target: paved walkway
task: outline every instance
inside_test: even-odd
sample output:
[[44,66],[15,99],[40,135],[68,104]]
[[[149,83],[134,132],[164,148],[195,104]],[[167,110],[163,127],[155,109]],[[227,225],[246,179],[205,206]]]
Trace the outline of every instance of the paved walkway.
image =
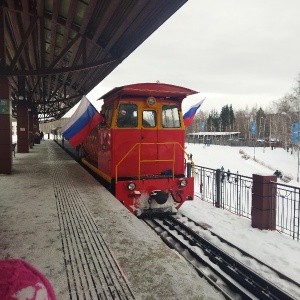
[[13,171],[11,175],[0,175],[0,259],[19,258],[24,259],[44,274],[51,281],[58,299],[190,299],[224,299],[218,293],[173,251],[166,246],[155,233],[129,212],[101,185],[53,141],[47,140],[36,146],[27,154],[16,153],[13,163]]

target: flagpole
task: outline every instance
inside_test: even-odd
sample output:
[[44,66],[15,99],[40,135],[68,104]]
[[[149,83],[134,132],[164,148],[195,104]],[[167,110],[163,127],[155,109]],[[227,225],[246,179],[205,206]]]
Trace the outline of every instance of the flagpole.
[[299,182],[299,166],[300,162],[299,155],[299,134],[300,118],[300,107],[299,107],[300,105],[298,104],[298,167],[297,178],[297,182]]

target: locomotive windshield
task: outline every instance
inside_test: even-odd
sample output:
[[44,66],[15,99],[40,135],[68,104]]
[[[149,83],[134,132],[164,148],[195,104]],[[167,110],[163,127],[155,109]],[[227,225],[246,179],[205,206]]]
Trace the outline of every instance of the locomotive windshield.
[[163,105],[162,108],[162,127],[167,128],[180,128],[180,122],[179,111],[179,107],[175,105]]
[[143,127],[148,127],[148,128],[152,127],[156,127],[156,111],[152,110],[144,110],[143,113]]
[[117,123],[117,127],[122,128],[133,128],[137,127],[138,123],[138,120],[137,115],[138,117],[137,111],[138,113],[137,104],[123,103],[119,105]]

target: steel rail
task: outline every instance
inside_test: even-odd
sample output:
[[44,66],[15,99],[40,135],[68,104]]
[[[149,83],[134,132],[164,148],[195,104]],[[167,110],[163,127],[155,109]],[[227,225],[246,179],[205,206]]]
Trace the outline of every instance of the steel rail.
[[[169,217],[162,220],[157,219],[145,220],[151,227],[155,227],[150,225],[151,221],[158,226],[168,232],[168,235],[184,248],[189,250],[191,256],[203,265],[210,268],[214,274],[224,281],[229,288],[235,293],[239,294],[244,299],[295,299],[290,295],[259,275],[231,256],[196,233],[190,228],[178,220],[172,217]],[[192,260],[185,256],[186,259],[195,267],[198,272],[217,288],[218,288],[227,299],[234,299],[224,287],[219,286],[207,275]],[[170,246],[171,242],[161,234],[162,239],[166,241]],[[201,249],[205,255],[199,255],[197,249]]]
[[[271,270],[278,275],[278,277],[286,281],[287,281],[296,286],[300,289],[300,284],[277,270],[251,255],[233,244],[221,237],[221,236],[210,230],[209,230],[213,236],[217,238],[223,243],[225,243],[231,247],[237,249],[243,256],[248,257],[255,260],[256,261],[261,265],[263,265],[267,267],[267,268]],[[182,216],[188,219],[188,221],[194,223],[195,225],[200,227],[204,230],[208,230],[206,227],[196,222],[188,217],[181,214]]]
[[[164,242],[171,248],[176,250],[176,251],[180,252],[174,244],[167,238],[171,237],[181,248],[189,250],[189,254],[193,257],[185,256],[184,252],[180,253],[195,269],[199,273],[201,277],[203,277],[212,285],[223,294],[226,299],[233,300],[237,298],[227,293],[229,288],[236,293],[243,295],[243,299],[259,299],[257,298],[253,298],[251,294],[247,294],[247,292],[235,283],[231,281],[230,277],[225,274],[225,273],[212,263],[207,260],[204,255],[199,255],[188,246],[179,238],[169,230],[165,228],[162,223],[163,221],[160,222],[159,219],[143,219],[146,224],[147,224],[159,234]],[[212,273],[208,274],[205,270],[201,270],[204,268],[199,267],[199,263],[204,266],[210,269]],[[224,281],[229,287],[227,290],[227,288],[217,283],[221,281],[218,278]],[[181,235],[185,240],[189,240],[187,237],[181,234]],[[157,225],[159,228],[158,232],[156,229]],[[168,237],[165,236],[165,233],[167,233]]]

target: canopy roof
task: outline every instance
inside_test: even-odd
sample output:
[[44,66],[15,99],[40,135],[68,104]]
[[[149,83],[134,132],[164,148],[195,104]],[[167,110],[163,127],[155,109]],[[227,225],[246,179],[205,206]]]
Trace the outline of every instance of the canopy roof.
[[116,87],[98,99],[102,99],[105,101],[113,97],[118,97],[121,95],[149,96],[160,97],[172,97],[177,98],[181,101],[186,97],[190,95],[199,93],[195,91],[187,88],[168,84],[158,83],[143,83],[128,85],[120,87]]
[[88,93],[109,74],[129,55],[188,0],[101,0],[26,0],[22,1],[8,0],[0,0],[0,76],[8,76],[11,87],[12,97],[13,116],[16,117],[16,107],[19,101],[25,101],[33,113],[41,120],[49,121],[60,118],[81,99],[83,95]]

